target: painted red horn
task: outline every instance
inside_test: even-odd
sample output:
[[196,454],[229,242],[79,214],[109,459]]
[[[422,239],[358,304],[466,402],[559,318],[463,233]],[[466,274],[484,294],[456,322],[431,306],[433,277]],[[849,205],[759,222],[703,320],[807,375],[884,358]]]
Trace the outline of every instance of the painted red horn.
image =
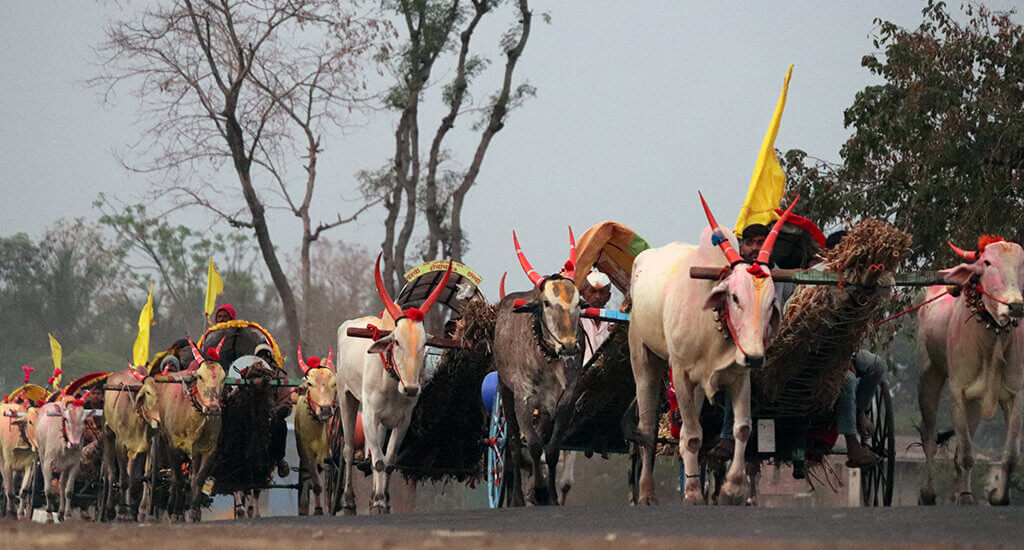
[[189,338],[187,338],[191,350],[194,358],[196,361],[201,363],[205,360],[200,351],[196,346],[193,341]]
[[333,348],[332,346],[329,350],[329,354],[326,360],[325,367],[333,371],[334,370],[333,355]]
[[301,348],[301,343],[299,343],[297,351],[297,355],[298,363],[304,375],[307,373],[309,369],[302,355]]
[[773,226],[769,234],[765,239],[758,254],[756,262],[764,265],[768,265],[772,249],[783,226],[790,216],[799,199],[798,194],[791,204],[779,219]]
[[380,261],[382,256],[381,252],[376,260],[374,273],[376,286],[381,299],[385,306],[386,310],[393,320],[397,320],[403,316],[401,308],[392,301],[385,288],[380,271]]
[[450,259],[448,266],[442,278],[435,287],[431,293],[419,308],[424,315],[430,310],[437,300],[442,292],[445,288],[450,276],[453,264],[453,263]]
[[508,271],[504,272],[499,285],[499,300],[503,299],[506,295],[505,285],[505,281]]
[[731,266],[743,261],[743,258],[735,251],[730,242],[724,235],[719,225],[712,214],[701,192],[699,192],[700,199],[710,226],[713,230],[712,239],[712,243],[718,245],[725,255],[727,260]]
[[515,231],[513,231],[513,238],[517,256],[521,266],[528,277],[535,286],[541,282],[542,278],[532,267],[527,260],[523,251],[518,241]]
[[951,241],[947,241],[947,243],[952,250],[958,255],[964,259],[971,262],[977,261],[979,255],[977,251],[969,251],[956,247]]
[[569,226],[569,235],[570,241],[569,254],[569,258],[563,270],[563,276],[571,279],[574,278],[577,259],[577,254],[576,243],[571,226]]
[[139,373],[136,369],[132,368],[130,369],[132,374],[137,380],[141,382],[145,379],[145,375],[141,373]]

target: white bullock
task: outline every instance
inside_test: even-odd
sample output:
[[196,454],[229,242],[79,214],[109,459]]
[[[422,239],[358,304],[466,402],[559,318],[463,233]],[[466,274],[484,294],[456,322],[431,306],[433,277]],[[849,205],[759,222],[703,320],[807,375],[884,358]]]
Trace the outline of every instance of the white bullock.
[[[375,267],[375,281],[386,310],[381,318],[370,316],[348,321],[340,326],[337,333],[339,354],[337,369],[337,385],[344,438],[343,455],[347,469],[342,505],[343,513],[355,514],[355,498],[352,479],[355,469],[353,464],[356,415],[361,404],[366,449],[373,471],[373,491],[370,504],[371,513],[390,513],[388,485],[396,456],[409,425],[423,382],[423,365],[426,354],[424,348],[428,337],[422,320],[437,300],[450,275],[451,263],[441,280],[419,308],[411,307],[403,312],[391,299],[384,287],[379,268],[379,255]],[[376,340],[347,336],[347,328],[368,328],[391,332]]]
[[926,463],[920,497],[921,504],[935,504],[932,476],[936,446],[936,417],[942,388],[949,382],[956,442],[954,497],[958,504],[974,504],[970,475],[974,462],[972,437],[981,419],[990,420],[999,407],[1006,418],[1006,433],[1001,463],[993,471],[994,486],[989,488],[987,497],[991,504],[1009,504],[1008,483],[1018,459],[1024,403],[1024,328],[1017,327],[1024,313],[1022,298],[1024,266],[1024,250],[1019,244],[984,237],[979,243],[979,251],[954,250],[969,262],[942,272],[948,282],[960,288],[959,296],[945,295],[946,287],[930,287],[925,295],[934,302],[925,305],[919,315],[917,343],[918,368],[920,372],[919,403],[922,415],[921,434]]
[[[749,370],[763,365],[766,345],[779,321],[780,315],[768,262],[778,232],[795,205],[795,201],[772,229],[753,264],[744,261],[735,250],[738,246],[734,235],[718,226],[701,196],[710,227],[703,232],[699,246],[675,243],[642,252],[634,262],[631,280],[632,309],[629,330],[629,345],[636,386],[640,435],[643,445],[638,504],[656,504],[652,471],[657,431],[657,415],[667,370],[671,369],[682,420],[680,448],[687,474],[683,498],[689,503],[703,503],[698,476],[698,458],[702,437],[699,414],[704,395],[712,396],[721,390],[731,397],[735,419],[733,431],[736,443],[732,463],[721,491],[726,503],[742,503],[745,447],[751,431]],[[691,279],[690,267],[722,267],[720,282]]]

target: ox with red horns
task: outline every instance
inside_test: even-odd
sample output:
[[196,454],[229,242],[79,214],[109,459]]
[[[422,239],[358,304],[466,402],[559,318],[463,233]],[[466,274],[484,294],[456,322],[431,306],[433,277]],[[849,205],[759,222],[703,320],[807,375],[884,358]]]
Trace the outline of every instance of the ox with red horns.
[[294,422],[297,449],[300,461],[299,477],[300,481],[298,504],[298,515],[308,515],[309,509],[310,493],[314,496],[314,514],[323,515],[321,496],[327,480],[326,460],[331,451],[328,432],[329,424],[337,407],[337,378],[334,370],[332,349],[324,363],[313,355],[304,361],[300,345],[298,352],[298,360],[305,378],[299,389],[299,396],[296,403]]
[[949,384],[956,444],[953,498],[960,504],[974,504],[971,480],[974,455],[972,438],[980,420],[990,420],[1000,408],[1006,419],[1005,443],[1000,463],[993,467],[986,493],[990,504],[1009,504],[1009,482],[1018,459],[1024,406],[1024,330],[1018,326],[1024,314],[1024,249],[1018,244],[985,235],[979,239],[978,250],[968,251],[949,245],[966,262],[941,272],[948,283],[957,287],[952,292],[946,287],[930,287],[926,292],[926,302],[919,314],[917,337],[917,363],[919,371],[919,404],[922,416],[921,434],[926,460],[919,501],[924,504],[935,504],[936,495],[931,481],[937,447],[936,418],[943,386]]
[[[749,369],[763,365],[766,347],[780,319],[780,312],[768,263],[778,233],[795,206],[796,199],[775,224],[753,263],[747,263],[736,251],[738,244],[730,231],[719,226],[701,195],[701,201],[710,226],[703,231],[699,246],[677,242],[642,252],[634,261],[631,279],[632,312],[629,328],[629,346],[636,385],[640,435],[643,447],[638,504],[655,504],[653,463],[658,424],[657,417],[667,371],[671,369],[682,418],[681,452],[688,475],[699,472],[697,457],[702,439],[699,415],[704,395],[713,396],[720,391],[726,391],[733,403],[735,447],[732,463],[721,493],[727,503],[743,503],[744,450],[751,431]],[[699,480],[694,475],[686,477],[684,500],[695,503],[703,502]],[[722,267],[719,282],[690,278],[690,267]]]
[[509,438],[512,477],[510,481],[512,505],[525,505],[521,476],[523,466],[532,468],[533,486],[531,500],[538,504],[556,504],[556,480],[560,450],[571,416],[577,378],[582,368],[581,332],[579,326],[582,301],[572,278],[576,265],[575,241],[570,227],[570,257],[559,273],[545,277],[540,276],[527,260],[514,231],[513,240],[519,262],[534,287],[529,291],[511,293],[502,297],[496,312],[494,344],[494,364],[498,373],[503,402],[515,409],[508,412],[509,433],[524,434],[530,462],[523,465],[520,438]]
[[[356,417],[361,403],[366,446],[373,470],[373,492],[370,503],[372,513],[389,513],[388,485],[394,461],[406,432],[423,383],[423,366],[428,335],[422,321],[438,300],[450,277],[452,262],[439,282],[420,307],[410,307],[403,311],[389,296],[380,273],[380,255],[374,271],[376,287],[386,310],[381,317],[363,317],[345,322],[338,328],[338,347],[337,386],[344,437],[343,453],[348,471],[346,476],[342,507],[345,513],[355,513],[355,499],[352,480],[354,472],[354,440]],[[372,340],[347,336],[348,328],[369,328],[380,335]],[[389,429],[390,437],[385,441]]]

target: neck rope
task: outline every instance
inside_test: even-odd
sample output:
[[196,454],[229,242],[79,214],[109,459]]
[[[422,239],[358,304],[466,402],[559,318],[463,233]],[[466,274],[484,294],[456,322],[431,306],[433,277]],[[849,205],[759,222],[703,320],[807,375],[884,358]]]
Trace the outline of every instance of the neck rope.
[[534,338],[542,354],[549,359],[556,359],[559,357],[557,353],[547,342],[545,337],[546,333],[545,327],[542,321],[542,314],[535,314],[532,315],[534,319],[533,330]]
[[1020,319],[1013,317],[1007,326],[1000,326],[995,320],[985,307],[983,300],[983,295],[998,303],[1008,305],[1003,301],[986,292],[981,284],[968,284],[961,287],[965,300],[965,307],[972,312],[972,316],[968,319],[973,318],[979,323],[983,323],[988,330],[992,331],[997,335],[1004,331],[1009,331],[1020,325]]

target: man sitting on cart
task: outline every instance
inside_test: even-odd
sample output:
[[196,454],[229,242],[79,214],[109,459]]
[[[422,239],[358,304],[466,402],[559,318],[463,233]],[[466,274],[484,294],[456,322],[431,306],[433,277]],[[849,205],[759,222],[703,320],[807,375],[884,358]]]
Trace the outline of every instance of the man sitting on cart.
[[[595,270],[588,274],[579,294],[589,307],[602,308],[607,304],[611,297],[611,281],[607,275],[595,269]],[[581,318],[580,324],[585,334],[585,343],[583,364],[587,365],[601,345],[611,334],[613,323],[590,318]]]

